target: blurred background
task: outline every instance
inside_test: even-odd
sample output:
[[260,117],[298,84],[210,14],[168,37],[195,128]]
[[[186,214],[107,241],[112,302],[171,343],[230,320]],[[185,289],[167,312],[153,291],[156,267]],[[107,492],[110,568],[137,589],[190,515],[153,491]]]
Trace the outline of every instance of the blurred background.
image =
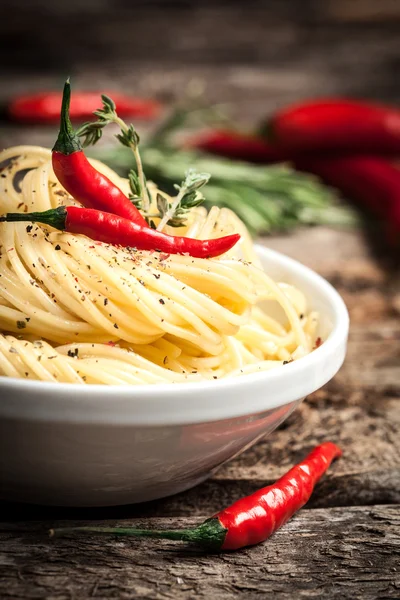
[[[14,0],[3,7],[0,32],[3,60],[0,69],[0,107],[4,108],[10,100],[22,94],[61,89],[66,77],[71,76],[73,90],[120,91],[140,97],[158,99],[168,111],[191,94],[200,94],[205,105],[219,105],[230,120],[230,126],[253,130],[273,112],[293,102],[331,96],[377,101],[397,105],[400,100],[400,0],[245,0],[202,0],[58,0]],[[58,125],[27,125],[2,118],[0,132],[0,147],[21,144],[52,146]],[[159,124],[149,118],[135,122],[144,140]],[[111,141],[113,135],[107,130],[105,140]]]
[[[71,75],[75,87],[90,89],[108,86],[165,99],[178,99],[191,79],[203,80],[209,103],[232,101],[232,114],[241,124],[250,125],[276,108],[298,99],[335,94],[396,102],[400,100],[399,74],[400,70],[400,2],[396,0],[255,0],[211,1],[175,0],[13,0],[3,6],[0,24],[0,39],[3,46],[0,85],[0,100],[5,100],[9,94],[49,88],[59,89],[67,75]],[[2,130],[1,145],[7,143],[7,131]]]

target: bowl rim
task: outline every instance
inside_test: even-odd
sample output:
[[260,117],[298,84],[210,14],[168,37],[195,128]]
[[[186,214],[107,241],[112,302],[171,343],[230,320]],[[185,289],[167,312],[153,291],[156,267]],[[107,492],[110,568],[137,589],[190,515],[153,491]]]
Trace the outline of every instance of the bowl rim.
[[[244,375],[239,377],[200,382],[170,383],[149,385],[125,386],[93,384],[84,387],[80,384],[45,382],[0,376],[0,418],[27,419],[54,422],[133,424],[142,426],[199,423],[229,419],[264,412],[301,399],[318,389],[332,378],[342,366],[345,357],[349,327],[349,315],[343,299],[330,283],[315,271],[289,256],[260,244],[255,244],[256,251],[261,259],[265,257],[318,288],[330,305],[335,321],[331,332],[322,345],[307,355],[280,368]],[[245,402],[242,397],[249,389],[259,390],[260,386],[267,386],[267,394],[247,394]],[[216,400],[219,393],[222,403]]]

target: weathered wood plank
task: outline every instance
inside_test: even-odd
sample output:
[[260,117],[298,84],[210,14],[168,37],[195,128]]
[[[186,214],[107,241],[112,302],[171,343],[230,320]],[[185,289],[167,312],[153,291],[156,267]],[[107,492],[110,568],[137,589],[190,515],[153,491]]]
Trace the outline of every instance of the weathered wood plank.
[[[265,243],[316,269],[340,291],[349,309],[352,324],[347,361],[337,377],[321,390],[310,396],[277,432],[219,470],[212,479],[185,494],[145,505],[93,510],[61,509],[0,504],[3,522],[0,526],[0,597],[5,599],[166,598],[259,598],[269,594],[281,598],[368,599],[400,598],[399,562],[400,448],[400,281],[379,254],[379,246],[359,233],[338,231],[320,227],[265,239]],[[1,41],[13,44],[0,78],[0,102],[14,93],[57,86],[65,75],[72,73],[75,88],[118,88],[171,101],[181,96],[190,80],[203,81],[208,102],[230,102],[229,111],[237,124],[252,127],[275,107],[309,96],[340,94],[397,102],[400,98],[394,70],[398,57],[398,6],[389,0],[364,0],[322,3],[312,0],[292,2],[249,0],[245,11],[239,1],[195,4],[189,0],[178,3],[155,0],[133,4],[128,1],[49,3],[44,0],[26,3],[16,0],[0,22]],[[166,527],[171,524],[186,526],[275,479],[314,445],[328,437],[339,443],[346,452],[317,487],[309,505],[266,544],[242,553],[211,557],[171,543],[97,538],[49,541],[42,533],[57,519],[146,519],[144,524]],[[20,127],[2,124],[0,146],[28,143],[52,146],[56,129]],[[77,7],[91,20],[83,41],[79,41]],[[78,32],[68,51],[58,43],[63,31]],[[45,6],[38,28],[31,28],[39,10]],[[142,124],[139,131],[145,134],[152,125]]]
[[[357,390],[350,393],[343,392],[340,387],[333,393],[328,392],[337,384],[333,384],[309,397],[279,430],[233,461],[224,465],[215,476],[223,478],[247,478],[252,477],[262,480],[276,477],[280,471],[297,461],[304,452],[305,448],[310,447],[324,439],[331,439],[343,447],[345,454],[342,460],[337,463],[334,471],[339,474],[345,474],[375,471],[387,465],[399,467],[399,399],[380,397],[372,393],[366,397],[367,405],[366,409],[359,406],[360,394]],[[323,409],[326,404],[331,405],[331,410]]]
[[[373,506],[375,507],[302,511],[266,543],[242,552],[211,556],[174,542],[99,537],[95,536],[62,538],[53,541],[46,538],[46,530],[52,523],[8,525],[0,523],[0,555],[2,574],[0,581],[0,596],[5,599],[29,599],[45,598],[61,600],[73,598],[121,598],[183,599],[200,598],[227,599],[239,597],[252,598],[275,594],[280,598],[292,599],[295,585],[296,598],[352,599],[373,600],[377,598],[398,598],[400,594],[400,577],[398,569],[400,550],[399,528],[400,522],[400,507]],[[164,519],[137,521],[135,525],[166,527],[173,525],[184,527],[200,521],[191,519]]]

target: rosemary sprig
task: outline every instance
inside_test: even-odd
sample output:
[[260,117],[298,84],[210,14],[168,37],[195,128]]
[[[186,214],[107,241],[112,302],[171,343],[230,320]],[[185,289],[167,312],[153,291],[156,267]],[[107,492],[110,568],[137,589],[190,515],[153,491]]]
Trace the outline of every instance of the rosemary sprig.
[[202,106],[193,105],[191,102],[191,108],[176,106],[163,121],[156,126],[146,141],[146,146],[157,147],[171,147],[170,136],[178,131],[194,129],[200,127],[226,124],[228,127],[231,123],[226,113],[226,109],[225,105]]
[[[265,233],[288,231],[301,225],[313,225],[320,224],[343,227],[354,227],[359,221],[356,210],[339,203],[337,195],[333,189],[323,184],[317,177],[294,170],[290,165],[277,165],[263,166],[214,156],[210,158],[199,152],[179,150],[164,146],[144,146],[142,148],[142,159],[148,178],[169,193],[173,193],[174,183],[182,172],[187,171],[193,166],[211,175],[211,180],[207,187],[207,196],[204,203],[207,208],[215,205],[232,209],[244,222],[253,236]],[[122,148],[105,148],[90,152],[93,156],[103,161],[125,177],[130,169],[130,157],[126,150]]]
[[[295,171],[290,165],[261,166],[214,156],[210,157],[198,152],[176,149],[170,144],[169,135],[189,125],[191,120],[217,119],[217,113],[204,108],[188,111],[178,107],[158,128],[139,154],[139,137],[133,126],[129,126],[117,116],[114,102],[106,96],[102,96],[103,108],[94,112],[98,120],[83,125],[77,133],[84,138],[84,146],[94,145],[101,138],[103,128],[110,123],[117,123],[122,131],[117,137],[121,143],[134,151],[137,165],[137,174],[131,167],[130,153],[123,149],[91,151],[91,155],[110,165],[123,176],[128,176],[131,191],[130,200],[141,210],[149,224],[155,229],[154,218],[160,219],[157,229],[161,230],[167,224],[173,227],[181,227],[189,210],[203,201],[208,208],[215,205],[232,209],[245,223],[252,235],[270,232],[286,231],[300,225],[323,224],[337,226],[354,226],[359,220],[355,211],[338,203],[335,192],[313,176]],[[150,214],[146,181],[144,170],[153,182],[166,191],[158,193],[156,198],[157,212]],[[212,184],[207,186],[207,200],[199,190],[212,176]],[[186,177],[179,187],[174,183],[186,172]],[[176,189],[178,193],[171,202],[167,194],[173,194]],[[194,166],[202,172],[196,173]]]

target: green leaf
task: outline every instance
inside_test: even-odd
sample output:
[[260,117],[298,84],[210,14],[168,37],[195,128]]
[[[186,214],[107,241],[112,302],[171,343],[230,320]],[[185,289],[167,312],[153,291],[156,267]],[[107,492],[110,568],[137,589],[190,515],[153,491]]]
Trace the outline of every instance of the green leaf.
[[161,217],[162,217],[167,213],[169,206],[167,199],[162,195],[158,193],[156,197],[156,203]]
[[132,123],[126,131],[122,130],[116,137],[124,146],[129,147],[133,146],[137,147],[141,139],[132,125]]
[[96,121],[84,123],[77,131],[77,135],[84,138],[83,141],[83,146],[86,147],[96,144],[101,139],[104,127],[118,118],[118,117],[115,111],[115,103],[108,96],[102,95],[103,108],[95,111],[92,113],[98,118]]
[[175,217],[174,218],[169,220],[168,223],[168,225],[175,228],[182,227],[185,225],[186,219],[182,218],[182,219]]
[[[191,170],[195,164],[201,173],[211,174],[212,183],[207,185],[207,197],[204,201],[207,208],[215,205],[232,209],[243,221],[253,235],[274,232],[287,231],[301,225],[307,226],[321,223],[334,226],[353,227],[359,220],[356,211],[340,202],[336,191],[325,184],[314,176],[294,170],[290,165],[258,165],[222,158],[217,156],[209,157],[195,152],[157,146],[142,148],[143,164],[149,179],[169,193],[176,189],[180,192],[184,184],[190,183]],[[111,150],[105,150],[95,153],[96,157],[113,167],[122,175],[130,169],[130,155],[124,148]],[[198,198],[193,196],[186,188],[183,193],[183,205],[179,204],[167,225],[174,226],[181,226],[186,210],[193,207]],[[174,184],[184,171],[187,175],[181,185]],[[203,199],[201,192],[195,191]]]
[[78,128],[77,133],[78,136],[83,138],[82,145],[86,147],[94,145],[101,139],[102,135],[102,130],[105,125],[101,122],[97,121],[95,122],[85,122],[82,126]]
[[207,184],[210,178],[210,174],[206,173],[199,173],[194,169],[190,167],[185,174],[185,178],[181,184],[180,188],[181,190],[185,189],[187,191],[184,193],[189,193],[197,190]]
[[136,172],[132,168],[129,172],[128,176],[129,184],[131,192],[133,198],[142,196],[141,195],[141,188],[139,178]]
[[101,97],[103,104],[103,111],[106,113],[115,113],[116,111],[116,105],[112,99],[106,95],[102,94]]

